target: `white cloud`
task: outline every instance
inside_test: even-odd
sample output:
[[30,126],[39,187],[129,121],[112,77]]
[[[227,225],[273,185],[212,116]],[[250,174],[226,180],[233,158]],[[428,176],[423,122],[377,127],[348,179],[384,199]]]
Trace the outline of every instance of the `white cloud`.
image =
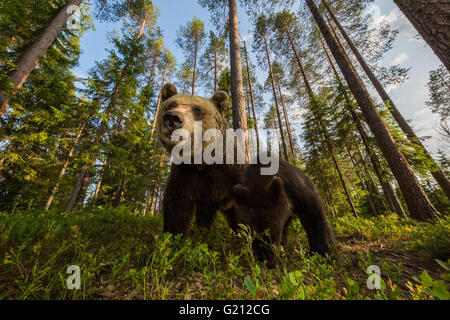
[[440,119],[439,115],[433,113],[427,108],[414,112],[411,118],[411,125],[418,137],[430,137],[424,143],[427,148],[431,153],[435,154],[439,149],[448,154],[449,149],[448,140],[447,144],[442,138],[441,134],[439,133],[440,129]]
[[408,54],[404,53],[399,54],[396,58],[395,57],[391,64],[392,65],[399,65],[403,63],[409,58]]
[[252,40],[253,38],[253,34],[251,33],[247,34],[242,36],[242,40],[248,42]]
[[372,20],[370,24],[370,27],[376,28],[378,26],[384,23],[392,24],[398,20],[400,15],[400,11],[396,8],[392,9],[387,15],[383,15],[381,12],[381,8],[380,7],[376,5],[372,5],[372,6],[369,10],[369,12],[372,16]]
[[404,37],[409,38],[410,41],[423,42],[422,37],[417,37],[418,33],[417,31],[409,21],[403,14],[396,5],[387,15],[381,13],[381,8],[374,4],[369,10],[373,17],[369,27],[376,27],[384,23],[388,23],[394,28],[398,29],[399,33],[399,37]]

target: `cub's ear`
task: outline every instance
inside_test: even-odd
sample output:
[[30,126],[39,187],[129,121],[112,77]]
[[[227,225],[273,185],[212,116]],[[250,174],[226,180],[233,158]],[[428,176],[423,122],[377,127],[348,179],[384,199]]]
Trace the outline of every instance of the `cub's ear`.
[[235,185],[233,188],[233,197],[235,201],[239,204],[243,204],[247,202],[251,195],[250,190],[246,187],[242,185],[238,184],[240,185]]
[[269,185],[266,186],[265,190],[266,194],[274,200],[278,200],[280,197],[283,191],[283,183],[280,177],[274,176],[269,184]]
[[227,93],[223,91],[217,91],[213,96],[211,99],[213,101],[217,108],[220,112],[224,112],[227,108],[229,105],[229,97]]
[[178,92],[176,88],[173,84],[169,83],[166,83],[163,87],[161,91],[161,102],[163,102],[172,97],[178,94]]

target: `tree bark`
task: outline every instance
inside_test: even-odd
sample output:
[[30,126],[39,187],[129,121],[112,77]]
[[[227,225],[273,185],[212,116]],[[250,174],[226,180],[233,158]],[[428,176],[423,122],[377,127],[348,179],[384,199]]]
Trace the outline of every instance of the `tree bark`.
[[[148,78],[147,84],[147,88],[150,88],[151,87],[151,83],[154,75],[154,73],[158,59],[159,59],[159,55],[156,55],[153,60],[152,65],[152,66],[149,77]],[[143,105],[144,109],[148,106],[149,102],[149,101],[148,97],[147,99],[143,101]]]
[[215,49],[214,54],[214,94],[217,90],[217,82],[218,74],[217,59],[217,49]]
[[86,198],[88,186],[89,186],[91,177],[91,171],[87,171],[83,180],[80,190],[75,206],[76,210],[82,210],[84,206],[84,203]]
[[101,188],[102,182],[108,161],[110,156],[110,152],[108,152],[105,156],[102,166],[102,167],[97,183],[95,191],[93,196],[93,200],[95,200],[98,198]]
[[[39,60],[61,32],[68,19],[75,11],[70,11],[68,10],[70,6],[79,6],[83,0],[70,0],[59,12],[56,16],[36,39],[31,46],[20,58],[16,65],[18,66],[8,74],[16,90],[17,89],[21,88],[24,82],[32,71],[37,65]],[[8,105],[8,99],[4,93],[0,92],[0,118],[5,112]],[[16,91],[15,89],[12,95],[15,95]]]
[[161,84],[160,91],[158,98],[157,106],[155,112],[154,120],[152,125],[151,138],[153,137],[156,124],[157,115],[159,111],[159,108],[161,103],[161,99],[162,89],[164,85],[166,79],[168,66],[166,64],[165,69],[163,75]]
[[273,91],[273,95],[274,101],[276,108],[279,127],[281,138],[283,154],[287,162],[289,159],[284,134],[280,113],[280,109],[279,107],[276,89],[275,79],[274,78],[271,61],[270,54],[267,41],[267,36],[264,32],[264,37],[265,47],[267,59],[269,70],[270,77]]
[[284,101],[283,95],[281,89],[279,82],[280,81],[277,81],[277,85],[279,93],[280,99],[286,124],[287,134],[288,132],[288,137],[290,142],[291,152],[295,160],[296,157],[295,146],[293,139],[290,125],[286,108]]
[[[329,14],[336,25],[360,64],[366,74],[391,113],[397,123],[412,143],[416,145],[417,149],[423,151],[427,158],[431,160],[433,164],[433,168],[431,169],[431,173],[449,199],[450,197],[450,181],[442,171],[436,162],[417,136],[414,131],[400,112],[388,94],[363,57],[350,38],[325,0],[323,2]],[[412,1],[404,0],[401,1],[397,0],[397,2],[408,3],[414,7],[421,7],[425,6],[422,0],[415,0],[413,5]],[[449,41],[447,44],[450,44],[450,35],[446,34]],[[431,3],[434,1],[427,1],[427,3]],[[446,52],[450,55],[450,50]],[[450,26],[447,30],[450,32]],[[449,27],[450,23],[446,23]],[[450,60],[449,56],[446,57]],[[416,2],[422,2],[420,4]]]
[[150,208],[150,214],[153,215],[154,215],[155,211],[158,193],[158,189],[159,188],[155,187],[152,194]]
[[198,42],[197,41],[195,46],[194,61],[194,66],[193,73],[192,88],[191,95],[194,96],[195,90],[196,75],[197,63],[198,44]]
[[349,204],[352,212],[355,217],[358,217],[358,215],[355,207],[350,193],[347,184],[346,180],[343,175],[338,162],[334,154],[334,150],[333,149],[331,150],[332,154],[332,159],[340,179]]
[[311,98],[313,92],[311,86],[307,77],[306,74],[305,70],[301,61],[301,59],[289,30],[287,28],[286,30],[287,34],[291,45],[291,47],[294,53],[301,72],[304,82],[306,88],[308,93],[310,96]]
[[427,221],[436,217],[436,211],[418,181],[406,159],[399,149],[378,112],[374,103],[366,89],[362,85],[357,76],[353,71],[349,62],[345,57],[343,52],[336,42],[313,0],[305,0],[316,22],[343,74],[362,112],[365,119],[374,135],[376,140],[392,171],[398,182],[410,212],[412,218],[423,221]]
[[253,87],[251,77],[251,73],[249,60],[247,48],[246,41],[243,41],[244,45],[244,49],[246,58],[246,62],[248,82],[250,94],[251,103],[254,122],[256,134],[257,151],[259,152],[260,148],[259,135],[257,122],[256,115],[255,104],[254,100]]
[[[401,204],[391,186],[387,180],[383,177],[381,171],[381,167],[377,158],[369,144],[368,136],[359,118],[355,111],[348,95],[345,88],[343,88],[343,83],[341,78],[335,67],[333,62],[327,50],[322,38],[320,38],[322,47],[326,55],[328,61],[332,69],[339,86],[341,86],[343,90],[347,109],[350,113],[359,133],[361,139],[371,162],[380,184],[382,187],[389,209],[393,212],[397,213],[401,217],[405,218],[406,215]],[[339,45],[341,49],[343,48]],[[351,69],[355,70],[354,68]]]
[[412,24],[422,37],[428,44],[450,72],[450,0],[394,0],[394,2],[400,9]]
[[[353,203],[353,201],[348,188],[346,180],[343,175],[338,162],[335,156],[334,146],[330,139],[328,135],[328,131],[322,123],[320,116],[313,110],[314,117],[318,127],[323,131],[325,141],[332,156],[332,159],[341,182],[343,188],[347,198],[348,203],[354,216],[357,217],[358,215]],[[311,103],[315,103],[316,99],[310,83],[295,44],[289,30],[285,29],[287,34],[293,51],[300,69],[305,86]]]
[[147,194],[145,200],[143,211],[143,215],[145,216],[147,212],[148,209],[151,196],[151,192],[149,188],[147,191]]
[[66,160],[58,176],[57,181],[57,182],[53,188],[45,207],[45,211],[48,211],[49,208],[59,187],[60,182],[66,171],[69,163],[72,157],[79,140],[81,136],[88,121],[88,119],[86,119],[79,128],[78,133],[74,140],[72,148],[70,150]]
[[79,175],[78,175],[68,202],[65,211],[69,213],[73,211],[74,206],[80,190],[84,179],[89,168],[89,164],[85,163],[80,171]]
[[[236,0],[228,0],[229,8],[229,24],[230,56],[230,68],[231,84],[232,104],[233,126],[234,130],[242,129],[243,133],[247,133],[247,119],[245,109],[245,101],[243,85],[241,59],[239,35],[239,25],[237,11],[237,5]],[[244,141],[240,141],[245,147],[245,159],[248,164],[249,158],[249,149],[248,136],[244,135]]]
[[378,216],[378,212],[376,210],[371,197],[370,192],[365,182],[360,173],[359,168],[352,155],[349,147],[347,147],[347,151],[351,161],[359,180],[360,180],[363,191],[365,191],[365,195],[369,205],[369,207],[371,211],[373,216]]

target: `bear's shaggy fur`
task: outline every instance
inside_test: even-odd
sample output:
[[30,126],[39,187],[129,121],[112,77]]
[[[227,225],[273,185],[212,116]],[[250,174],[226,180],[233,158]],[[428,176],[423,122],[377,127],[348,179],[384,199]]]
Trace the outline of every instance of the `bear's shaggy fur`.
[[[235,202],[238,223],[247,224],[256,234],[261,234],[268,230],[270,238],[268,242],[277,247],[281,244],[285,245],[287,241],[288,226],[294,217],[299,217],[309,239],[310,251],[324,255],[329,252],[334,244],[334,235],[324,213],[319,196],[309,178],[298,168],[285,161],[280,160],[280,170],[275,176],[268,176],[260,175],[261,164],[248,165],[241,175],[240,184],[234,186],[233,195]],[[272,250],[262,245],[260,241],[256,241],[255,248],[262,258],[268,261],[269,265],[274,265],[274,255]]]
[[[283,232],[292,212],[299,216],[308,236],[311,250],[322,254],[329,252],[329,246],[334,243],[334,237],[324,214],[318,195],[309,179],[297,168],[284,161],[280,161],[279,178],[260,175],[260,166],[256,165],[249,166],[222,164],[202,165],[186,164],[172,165],[170,174],[163,198],[164,232],[175,234],[188,234],[190,223],[196,211],[196,224],[209,229],[218,210],[224,213],[232,229],[236,231],[239,223],[247,223],[261,232],[267,227],[274,230],[273,243],[280,243],[279,234]],[[194,121],[202,121],[202,131],[217,129],[225,136],[228,125],[223,113],[229,104],[228,95],[224,92],[216,92],[211,99],[179,94],[173,84],[165,84],[160,95],[162,103],[156,119],[157,131],[160,140],[168,151],[170,152],[178,142],[171,140],[172,133],[177,129],[187,129],[193,138]],[[233,187],[242,184],[234,189],[236,198],[242,199],[239,188],[246,188],[251,191],[246,196],[247,203],[238,200],[240,211],[238,216],[233,196]]]

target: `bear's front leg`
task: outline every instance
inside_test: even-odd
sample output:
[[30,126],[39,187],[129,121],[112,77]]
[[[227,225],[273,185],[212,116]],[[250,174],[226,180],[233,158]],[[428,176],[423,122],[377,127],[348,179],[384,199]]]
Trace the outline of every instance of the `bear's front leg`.
[[283,228],[281,241],[281,245],[285,247],[287,246],[288,242],[288,233],[289,227],[292,223],[293,221],[293,217],[290,217],[286,222]]
[[196,222],[197,226],[210,230],[211,227],[213,223],[216,213],[217,210],[214,208],[208,208],[200,206],[198,206],[196,212]]
[[223,213],[227,221],[229,226],[232,230],[232,231],[237,233],[238,232],[241,230],[239,226],[239,223],[241,223],[238,218],[238,215],[235,207],[233,205],[232,207],[228,209],[223,211]]
[[166,188],[164,195],[163,202],[163,228],[164,232],[168,232],[175,235],[177,234],[188,235],[190,223],[192,219],[194,211],[194,205],[193,201],[188,198],[183,192],[175,193],[171,193],[170,188]]

